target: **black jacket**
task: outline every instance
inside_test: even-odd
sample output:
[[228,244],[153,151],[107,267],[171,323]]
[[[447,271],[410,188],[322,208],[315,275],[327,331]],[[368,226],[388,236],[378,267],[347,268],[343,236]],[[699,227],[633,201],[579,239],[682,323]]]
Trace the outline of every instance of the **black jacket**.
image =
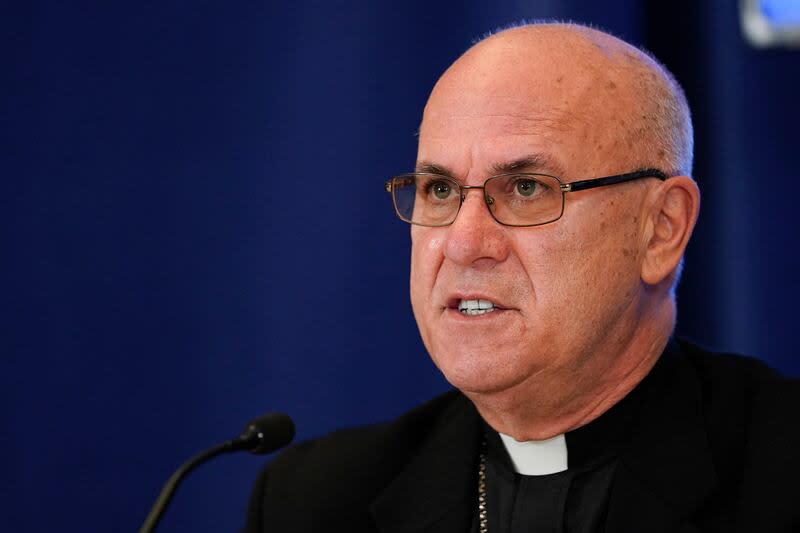
[[[620,453],[608,506],[606,532],[686,533],[704,531],[763,533],[800,531],[800,382],[783,379],[755,360],[739,356],[710,354],[690,344],[671,342],[650,376],[629,441]],[[288,448],[264,469],[255,486],[247,518],[245,533],[341,531],[358,532],[469,532],[477,505],[477,475],[481,421],[472,403],[456,391],[442,395],[389,423],[342,431]]]

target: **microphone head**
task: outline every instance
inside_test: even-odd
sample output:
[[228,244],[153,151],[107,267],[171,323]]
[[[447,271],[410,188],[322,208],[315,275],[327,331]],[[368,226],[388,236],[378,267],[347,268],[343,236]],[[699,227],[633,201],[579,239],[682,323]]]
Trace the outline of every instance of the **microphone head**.
[[295,425],[289,416],[283,413],[268,413],[252,420],[245,427],[238,440],[242,448],[255,454],[266,454],[282,448],[291,442],[295,434]]

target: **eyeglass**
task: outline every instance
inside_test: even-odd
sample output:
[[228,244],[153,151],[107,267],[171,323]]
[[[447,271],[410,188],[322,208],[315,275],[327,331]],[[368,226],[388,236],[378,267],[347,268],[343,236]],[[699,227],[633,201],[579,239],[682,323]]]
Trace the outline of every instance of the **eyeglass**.
[[566,193],[584,190],[651,177],[666,180],[669,176],[659,170],[650,168],[629,173],[563,183],[558,177],[541,174],[519,173],[508,173],[487,178],[482,186],[472,186],[462,185],[449,176],[431,173],[409,173],[396,176],[385,183],[385,191],[391,194],[396,214],[403,221],[417,225],[433,227],[447,226],[454,222],[469,189],[481,189],[490,214],[501,225],[516,227],[538,226],[556,221],[563,215]]

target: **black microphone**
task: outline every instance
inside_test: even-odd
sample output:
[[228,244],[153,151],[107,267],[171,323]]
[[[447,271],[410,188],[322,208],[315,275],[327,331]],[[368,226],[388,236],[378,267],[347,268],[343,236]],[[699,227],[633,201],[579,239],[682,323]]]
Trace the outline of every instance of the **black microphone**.
[[153,531],[161,518],[178,485],[188,473],[201,464],[221,454],[238,451],[249,451],[255,454],[266,454],[277,450],[289,444],[295,435],[295,426],[288,415],[281,413],[271,413],[259,417],[249,422],[239,436],[194,456],[182,465],[167,481],[140,529],[138,533],[149,533]]

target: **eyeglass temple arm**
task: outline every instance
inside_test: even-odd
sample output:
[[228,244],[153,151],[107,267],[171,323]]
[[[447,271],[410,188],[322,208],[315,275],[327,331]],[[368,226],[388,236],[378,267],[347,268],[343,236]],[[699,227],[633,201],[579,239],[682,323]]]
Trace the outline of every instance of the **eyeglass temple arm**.
[[571,192],[583,190],[630,181],[647,177],[654,177],[664,181],[669,177],[660,170],[651,168],[624,174],[605,177],[576,181],[566,184],[565,192]]

